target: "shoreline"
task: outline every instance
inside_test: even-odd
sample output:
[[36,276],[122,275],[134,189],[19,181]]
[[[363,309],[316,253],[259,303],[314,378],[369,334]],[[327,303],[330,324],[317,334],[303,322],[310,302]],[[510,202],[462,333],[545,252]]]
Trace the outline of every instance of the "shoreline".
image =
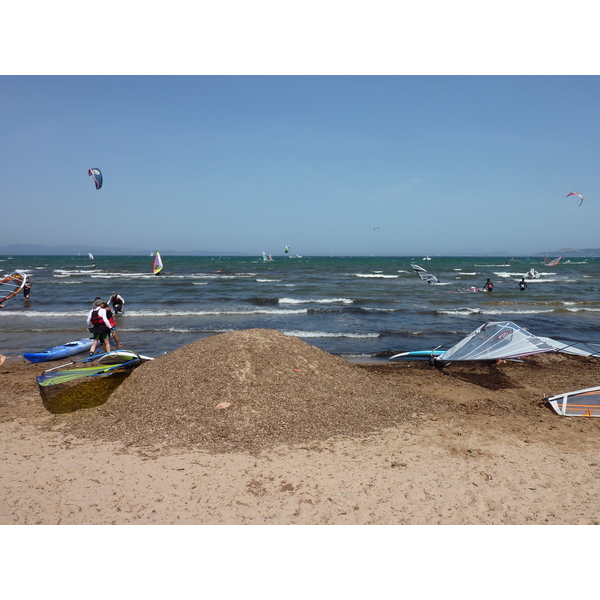
[[205,448],[143,447],[77,436],[68,432],[69,415],[52,415],[43,408],[34,378],[47,366],[6,361],[0,368],[0,374],[7,397],[0,405],[1,450],[4,467],[0,479],[0,524],[232,524],[279,525],[518,524],[600,524],[596,499],[600,490],[600,420],[559,417],[541,401],[543,396],[598,385],[596,377],[600,359],[551,354],[526,358],[525,363],[455,366],[442,372],[421,363],[365,364],[352,366],[394,386],[401,386],[409,399],[418,392],[428,401],[411,407],[406,422],[357,436],[339,435],[334,438],[268,446],[257,452],[211,452]]

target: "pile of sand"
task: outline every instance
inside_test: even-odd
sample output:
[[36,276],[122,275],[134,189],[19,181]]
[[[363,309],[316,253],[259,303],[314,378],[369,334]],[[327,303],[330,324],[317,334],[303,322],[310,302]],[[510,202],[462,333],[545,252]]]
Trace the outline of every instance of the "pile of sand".
[[356,365],[274,330],[252,329],[217,335],[194,342],[135,369],[103,406],[89,410],[81,410],[66,417],[66,428],[75,435],[138,446],[193,447],[213,452],[236,451],[256,452],[270,446],[288,443],[305,443],[339,435],[354,436],[365,434],[406,421],[415,410],[426,410],[427,401],[412,389],[403,388]]

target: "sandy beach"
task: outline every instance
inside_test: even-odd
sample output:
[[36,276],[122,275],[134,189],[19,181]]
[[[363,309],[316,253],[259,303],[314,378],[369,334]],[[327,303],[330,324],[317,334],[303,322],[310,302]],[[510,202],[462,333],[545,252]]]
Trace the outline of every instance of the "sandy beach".
[[[557,354],[545,354],[502,364],[453,365],[441,371],[424,363],[346,364],[350,372],[378,382],[379,401],[403,404],[407,411],[393,415],[394,425],[386,427],[387,416],[372,420],[366,430],[334,428],[335,436],[294,428],[303,435],[288,442],[254,444],[245,451],[216,451],[210,444],[178,443],[165,437],[165,443],[124,442],[90,430],[89,419],[111,408],[112,397],[104,406],[62,414],[51,414],[42,404],[34,378],[48,365],[25,364],[21,358],[10,358],[0,368],[3,398],[0,405],[1,451],[0,524],[37,524],[334,525],[599,524],[600,512],[597,499],[600,492],[599,423],[596,419],[558,417],[542,400],[543,396],[597,385],[599,359]],[[310,347],[294,339],[297,357],[307,352],[315,371],[318,367]],[[120,390],[136,376],[144,377],[159,365],[148,363],[136,369]],[[290,360],[290,374],[301,375],[310,369]],[[327,353],[317,350],[321,366],[331,367]],[[173,419],[175,407],[163,406],[164,418]],[[357,404],[365,405],[365,390],[358,389]],[[315,401],[327,404],[326,394]],[[267,330],[254,330],[259,338]],[[328,377],[322,368],[317,377]],[[256,372],[251,385],[257,386]]]

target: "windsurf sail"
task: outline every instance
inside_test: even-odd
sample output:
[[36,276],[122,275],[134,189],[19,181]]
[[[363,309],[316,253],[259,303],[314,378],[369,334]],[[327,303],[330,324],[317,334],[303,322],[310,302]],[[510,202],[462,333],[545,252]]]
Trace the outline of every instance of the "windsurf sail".
[[443,362],[460,361],[470,361],[493,360],[517,358],[534,354],[549,352],[555,352],[556,348],[512,322],[487,322],[478,328],[462,340],[435,359]]
[[594,357],[600,357],[600,344],[589,342],[574,342],[558,340],[553,340],[555,339],[540,336],[540,339],[554,347],[557,352],[559,352],[581,356]]
[[562,256],[561,256],[547,263],[547,266],[554,266],[558,265],[560,261],[562,258]]
[[434,276],[418,265],[414,264],[411,264],[412,269],[419,275],[420,279],[429,283],[439,283],[439,280]]
[[286,245],[285,248],[285,253],[288,253],[290,249],[289,250],[289,246]]
[[88,176],[92,176],[93,178],[96,190],[98,190],[102,187],[103,181],[103,177],[101,172],[100,169],[96,168],[91,168],[89,169],[88,170]]
[[0,308],[2,304],[16,295],[21,292],[27,279],[27,275],[20,271],[15,271],[7,275],[0,281]]
[[567,416],[600,417],[600,387],[594,387],[575,391],[544,398],[552,407],[558,415]]
[[158,275],[162,269],[163,265],[161,257],[159,252],[157,251],[154,256],[153,271],[154,275]]
[[88,253],[89,258],[90,260],[94,260],[94,258],[92,254],[90,253]]

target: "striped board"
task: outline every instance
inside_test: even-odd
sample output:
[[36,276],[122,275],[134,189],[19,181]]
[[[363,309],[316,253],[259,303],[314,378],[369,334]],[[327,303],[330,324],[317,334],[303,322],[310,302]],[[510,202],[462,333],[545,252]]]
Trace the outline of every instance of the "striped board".
[[116,350],[97,356],[98,363],[103,364],[115,364],[127,362],[136,359],[140,359],[142,362],[154,360],[153,358],[128,350]]
[[556,395],[548,398],[544,398],[552,407],[558,415],[567,416],[600,417],[600,387],[595,387]]

